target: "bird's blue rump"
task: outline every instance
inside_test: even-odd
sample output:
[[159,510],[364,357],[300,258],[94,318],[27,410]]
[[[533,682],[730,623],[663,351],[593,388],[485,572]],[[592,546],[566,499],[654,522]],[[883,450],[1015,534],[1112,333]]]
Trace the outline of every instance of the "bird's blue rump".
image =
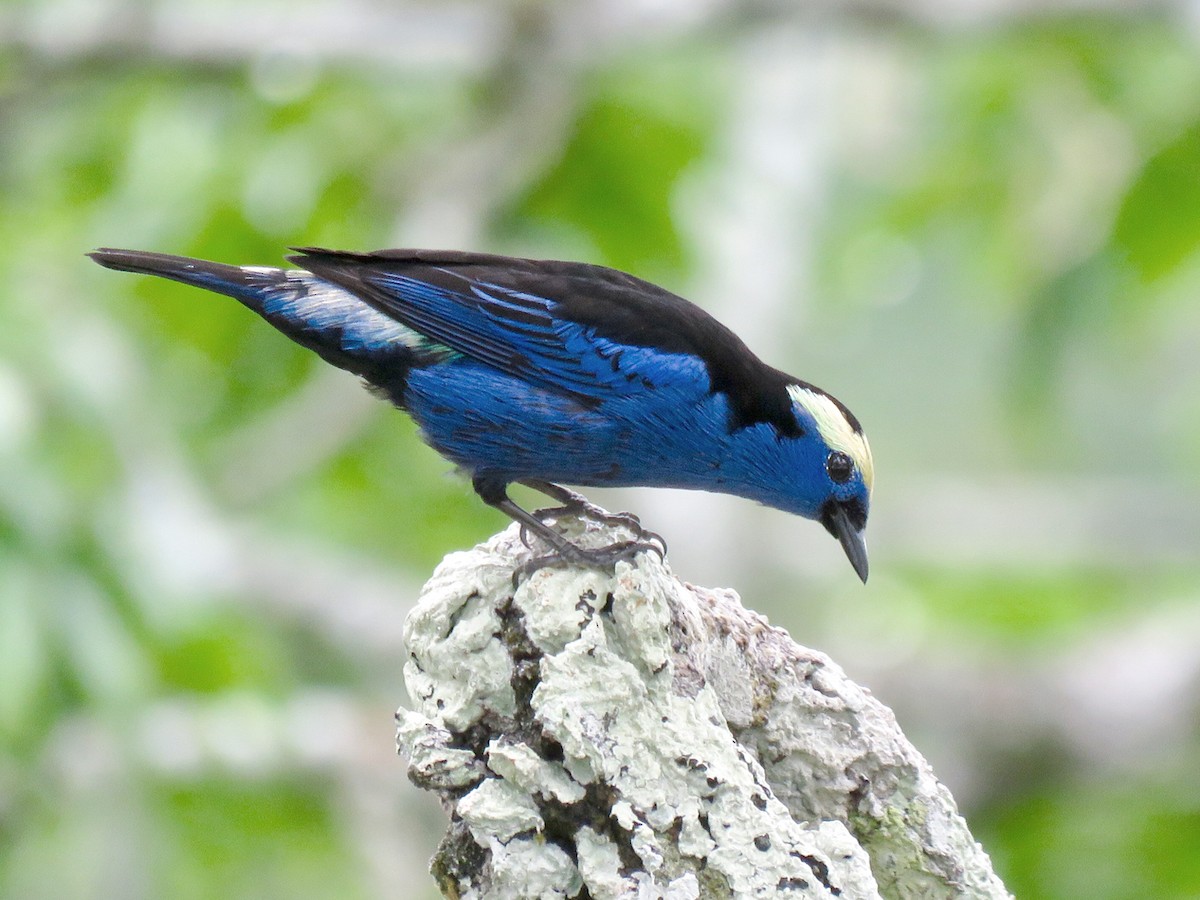
[[874,472],[870,451],[857,419],[831,395],[762,363],[732,332],[686,300],[625,273],[597,266],[448,251],[406,250],[352,253],[307,248],[288,258],[300,268],[242,267],[140,251],[98,249],[91,257],[108,268],[162,276],[233,297],[333,364],[356,374],[415,418],[427,442],[471,476],[480,497],[532,528],[568,557],[582,553],[507,498],[506,485],[517,480],[541,486],[562,499],[555,483],[681,487],[731,493],[820,521],[841,542],[860,577],[866,579],[865,527]]

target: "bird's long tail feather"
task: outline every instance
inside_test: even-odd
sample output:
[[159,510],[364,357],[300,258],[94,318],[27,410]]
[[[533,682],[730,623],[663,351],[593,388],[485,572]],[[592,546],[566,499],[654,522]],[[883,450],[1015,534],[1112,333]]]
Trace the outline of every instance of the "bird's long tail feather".
[[421,336],[370,306],[350,292],[301,269],[237,266],[155,252],[102,248],[87,255],[101,265],[114,270],[153,275],[227,295],[248,306],[289,337],[312,350],[332,364],[363,377],[401,406],[406,371],[429,355],[427,344]]
[[263,293],[283,282],[286,276],[282,269],[242,267],[155,252],[102,248],[88,254],[92,259],[101,265],[114,270],[153,275],[215,291],[237,299],[260,312]]

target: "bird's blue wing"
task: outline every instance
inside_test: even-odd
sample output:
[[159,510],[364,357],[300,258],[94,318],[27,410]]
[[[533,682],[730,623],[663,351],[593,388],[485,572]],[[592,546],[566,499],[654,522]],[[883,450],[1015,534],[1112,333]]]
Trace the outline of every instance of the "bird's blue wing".
[[635,391],[666,389],[709,390],[709,378],[703,361],[690,354],[625,343],[599,334],[594,326],[564,317],[560,299],[466,276],[449,268],[421,266],[418,274],[409,274],[399,266],[352,265],[342,257],[335,266],[323,264],[321,258],[304,256],[297,260],[321,278],[327,278],[358,294],[371,305],[438,344],[511,375],[556,391],[598,401]]

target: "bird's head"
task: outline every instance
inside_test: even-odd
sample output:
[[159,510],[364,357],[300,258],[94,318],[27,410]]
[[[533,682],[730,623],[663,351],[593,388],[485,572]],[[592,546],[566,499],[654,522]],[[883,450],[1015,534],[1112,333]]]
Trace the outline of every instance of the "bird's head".
[[857,574],[865,583],[868,573],[867,549],[863,535],[869,511],[874,475],[873,462],[869,445],[860,425],[852,413],[833,397],[807,384],[792,384],[787,387],[794,413],[808,440],[815,441],[816,453],[805,453],[807,466],[816,470],[805,473],[807,485],[817,485],[816,503],[805,512],[818,519],[830,533],[838,539]]

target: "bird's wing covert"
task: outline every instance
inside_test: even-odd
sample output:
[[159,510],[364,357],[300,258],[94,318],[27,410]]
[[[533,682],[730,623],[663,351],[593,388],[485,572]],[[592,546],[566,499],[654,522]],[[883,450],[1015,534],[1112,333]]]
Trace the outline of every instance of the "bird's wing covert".
[[[702,360],[684,352],[634,344],[600,334],[596,326],[569,317],[569,305],[590,289],[588,277],[565,278],[537,270],[534,262],[481,255],[447,254],[441,257],[418,251],[409,256],[377,254],[348,254],[306,249],[290,259],[317,275],[358,295],[373,306],[435,342],[506,373],[554,390],[597,401],[636,390],[676,387],[708,388],[708,376]],[[601,303],[606,287],[599,279],[592,284]],[[579,273],[609,271],[580,266]]]

